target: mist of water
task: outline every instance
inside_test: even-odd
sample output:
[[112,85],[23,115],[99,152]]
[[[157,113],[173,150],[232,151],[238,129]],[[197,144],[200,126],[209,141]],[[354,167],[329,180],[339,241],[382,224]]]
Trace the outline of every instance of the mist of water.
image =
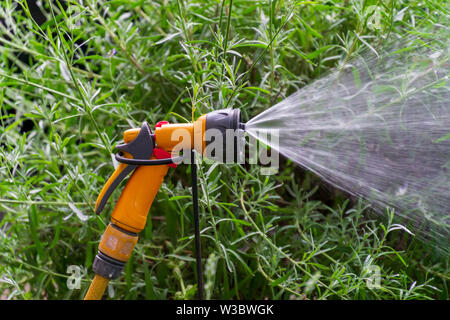
[[[448,26],[436,25],[432,34],[411,36],[367,49],[327,76],[304,87],[281,102],[250,120],[246,125],[246,131],[301,166],[315,173],[328,183],[354,196],[367,199],[376,213],[383,214],[389,208],[395,211],[396,221],[405,226],[418,237],[435,241],[436,245],[448,254],[450,210],[450,92],[448,83],[449,71],[449,37]],[[279,144],[274,144],[272,139],[266,139],[267,134],[278,137]]]

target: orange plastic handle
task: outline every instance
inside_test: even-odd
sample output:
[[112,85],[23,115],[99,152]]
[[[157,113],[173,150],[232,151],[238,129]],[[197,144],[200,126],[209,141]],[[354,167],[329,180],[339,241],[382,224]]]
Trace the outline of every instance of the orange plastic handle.
[[155,166],[141,166],[137,168],[129,179],[119,198],[111,216],[112,222],[121,228],[134,233],[140,233],[144,228],[146,223],[148,212],[168,170],[168,165],[157,165]]

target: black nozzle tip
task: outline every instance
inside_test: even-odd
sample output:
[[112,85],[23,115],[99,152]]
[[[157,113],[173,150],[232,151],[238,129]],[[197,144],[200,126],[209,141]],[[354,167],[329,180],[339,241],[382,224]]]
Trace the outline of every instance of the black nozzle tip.
[[233,129],[235,129],[235,130],[239,128],[239,126],[241,118],[241,113],[239,109],[234,109],[232,112],[232,117],[233,117],[232,121],[234,125]]
[[[243,131],[245,128],[245,123],[241,123],[241,114],[239,109],[223,109],[211,112],[206,115],[205,132],[212,130],[219,131],[219,137],[216,132],[211,136],[209,140],[207,138],[206,145],[207,147],[218,138],[221,138],[224,147],[218,156],[216,152],[215,155],[208,155],[208,158],[226,163],[232,156],[234,160],[230,160],[238,163],[238,159],[242,153],[241,150],[243,144],[238,141],[242,141]],[[228,130],[233,130],[232,141],[227,133]],[[237,149],[239,144],[239,150]],[[213,147],[212,150],[216,150]]]
[[208,113],[206,119],[206,129],[212,129],[212,128],[220,130],[225,134],[226,129],[231,129],[236,130],[241,128],[241,115],[239,109],[221,109],[223,110],[218,110]]

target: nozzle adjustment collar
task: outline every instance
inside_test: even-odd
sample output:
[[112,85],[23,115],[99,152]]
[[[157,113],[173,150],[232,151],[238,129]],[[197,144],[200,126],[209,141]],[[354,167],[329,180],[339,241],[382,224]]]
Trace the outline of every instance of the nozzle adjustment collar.
[[240,124],[241,116],[239,109],[221,109],[223,110],[218,110],[211,112],[206,115],[206,130],[214,128],[220,130],[224,136],[227,129],[231,129],[236,130],[241,128]]

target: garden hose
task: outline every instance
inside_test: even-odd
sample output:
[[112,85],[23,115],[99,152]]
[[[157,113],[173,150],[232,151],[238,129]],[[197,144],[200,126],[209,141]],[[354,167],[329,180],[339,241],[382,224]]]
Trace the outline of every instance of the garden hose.
[[107,286],[109,282],[109,279],[103,277],[97,274],[96,274],[88,290],[84,299],[85,300],[100,300],[102,297]]
[[[86,295],[85,300],[101,299],[108,282],[119,277],[137,242],[139,233],[144,229],[150,207],[161,185],[169,167],[175,167],[183,158],[178,155],[183,149],[188,151],[194,161],[193,150],[203,154],[210,142],[206,136],[206,131],[211,129],[220,134],[226,148],[226,131],[243,129],[244,125],[240,121],[240,110],[225,109],[212,112],[202,116],[193,123],[181,124],[170,124],[166,121],[157,122],[154,135],[145,121],[140,129],[131,129],[124,132],[124,143],[116,147],[124,155],[116,154],[116,159],[119,165],[105,184],[96,201],[95,211],[98,215],[103,209],[108,199],[121,181],[131,174],[111,214],[111,222],[107,227],[100,241],[97,254],[93,263],[93,269],[96,274]],[[197,264],[198,295],[201,300],[203,290],[200,243],[200,235],[198,221],[197,184],[193,180],[193,193]],[[191,169],[192,179],[196,178],[196,166],[193,160]]]

